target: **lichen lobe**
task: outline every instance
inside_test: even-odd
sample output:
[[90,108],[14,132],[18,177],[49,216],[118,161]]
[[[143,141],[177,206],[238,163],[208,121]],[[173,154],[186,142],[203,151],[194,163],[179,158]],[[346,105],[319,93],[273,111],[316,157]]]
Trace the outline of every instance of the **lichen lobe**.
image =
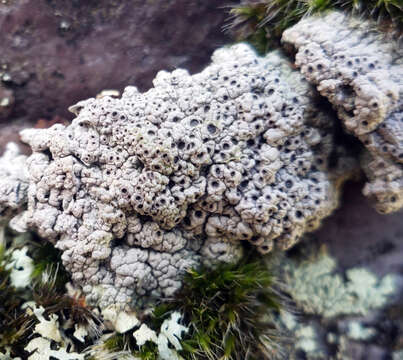
[[403,208],[403,52],[400,44],[392,39],[386,39],[371,22],[356,18],[340,12],[331,12],[327,15],[308,17],[284,32],[282,42],[297,49],[295,61],[304,77],[317,87],[318,91],[330,101],[336,110],[345,128],[362,142],[367,151],[361,162],[362,167],[368,177],[368,181],[364,189],[364,194],[374,201],[376,209],[382,213],[390,213]]
[[293,245],[303,233],[317,228],[322,218],[330,214],[338,202],[337,176],[332,171],[329,160],[336,147],[332,135],[332,118],[317,107],[312,99],[316,93],[276,52],[260,58],[245,44],[216,50],[210,66],[200,73],[192,76],[184,70],[160,71],[154,81],[154,88],[142,94],[134,87],[127,87],[120,99],[106,97],[81,101],[70,109],[77,116],[70,126],[57,125],[45,130],[29,129],[22,132],[22,139],[32,147],[33,153],[28,160],[30,179],[27,219],[28,225],[63,251],[63,262],[77,284],[81,285],[89,300],[105,306],[114,303],[132,303],[150,297],[171,296],[181,285],[180,273],[202,262],[213,265],[219,261],[232,262],[242,255],[241,241],[250,241],[261,253],[267,253],[274,247],[286,249]]

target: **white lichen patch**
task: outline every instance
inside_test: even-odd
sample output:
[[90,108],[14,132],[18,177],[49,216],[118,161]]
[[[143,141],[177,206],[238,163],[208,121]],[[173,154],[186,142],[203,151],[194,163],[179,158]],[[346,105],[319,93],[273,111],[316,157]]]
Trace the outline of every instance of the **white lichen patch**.
[[12,285],[18,289],[26,287],[31,284],[31,276],[34,269],[34,264],[32,258],[27,255],[28,247],[25,246],[21,249],[16,249],[11,252],[11,258],[9,262],[6,267],[9,270],[11,270],[10,274],[10,278]]
[[281,328],[285,327],[286,331],[292,338],[292,348],[288,354],[288,358],[295,360],[294,355],[299,351],[303,351],[308,360],[318,359],[322,360],[326,358],[326,354],[325,349],[322,345],[322,341],[314,325],[309,323],[301,323],[297,316],[284,310],[280,312],[278,320]]
[[111,327],[119,333],[124,333],[130,330],[140,324],[140,322],[134,312],[128,312],[120,310],[119,307],[113,305],[106,308],[102,309],[102,315],[105,321],[109,322],[113,326]]
[[74,324],[74,326],[75,330],[73,334],[74,338],[75,338],[81,342],[85,343],[85,337],[89,336],[88,335],[88,331],[85,326],[84,326],[80,324]]
[[[38,306],[35,302],[27,302],[21,308],[26,309],[27,315],[34,315],[38,321],[33,328],[32,340],[30,340],[24,349],[31,354],[28,358],[28,360],[50,360],[54,359],[63,360],[84,360],[86,354],[82,353],[80,354],[74,351],[75,347],[72,341],[66,334],[64,330],[74,326],[75,330],[73,336],[80,341],[84,342],[87,335],[87,330],[80,325],[75,324],[68,320],[61,324],[59,322],[59,317],[55,314],[45,315],[45,310],[42,306]],[[46,315],[48,319],[45,318]]]
[[368,340],[373,337],[376,333],[376,330],[373,328],[369,328],[364,326],[358,321],[352,321],[348,323],[347,335],[350,339],[355,340]]
[[364,268],[354,268],[347,271],[346,274],[347,280],[345,281],[340,273],[336,272],[336,263],[334,259],[324,252],[321,252],[318,257],[312,260],[299,263],[291,261],[285,265],[286,271],[286,280],[291,295],[298,305],[301,306],[306,313],[316,314],[328,318],[335,317],[341,315],[367,315],[370,311],[385,306],[396,289],[395,276],[390,274],[380,279]]
[[305,353],[310,354],[315,354],[319,358],[323,358],[324,353],[318,349],[319,343],[318,336],[314,327],[312,326],[299,326],[294,335],[298,338],[294,346],[298,349],[302,349]]
[[155,331],[149,328],[146,324],[142,324],[139,329],[133,332],[133,337],[135,338],[137,346],[143,346],[147,341],[151,341],[152,342],[157,343],[157,335]]
[[51,340],[41,337],[37,337],[32,339],[24,349],[28,352],[34,352],[28,358],[28,360],[49,360],[53,359],[64,360],[84,360],[84,355],[73,352],[68,352],[66,348],[58,345],[58,349],[52,349],[51,345]]
[[180,324],[182,317],[179,312],[175,312],[171,314],[170,318],[164,321],[161,326],[160,333],[158,337],[158,342],[160,342],[162,337],[166,337],[171,345],[173,345],[176,350],[181,350],[182,347],[179,341],[182,338],[183,334],[187,333],[189,329],[185,326]]
[[181,350],[182,348],[180,341],[183,335],[188,332],[188,328],[180,324],[182,316],[179,312],[175,312],[171,314],[170,318],[165,320],[161,326],[159,334],[157,340],[158,350],[159,356],[161,360],[177,360],[182,359],[177,352],[177,350]]
[[58,317],[56,314],[52,314],[49,316],[49,320],[46,320],[43,315],[45,313],[45,309],[42,306],[38,308],[36,306],[33,310],[33,314],[35,315],[39,322],[35,327],[34,332],[38,334],[47,339],[53,340],[57,342],[61,342],[62,340],[61,334],[59,328]]
[[356,312],[365,315],[371,309],[381,308],[386,305],[391,296],[395,293],[397,288],[396,283],[396,276],[389,274],[380,279],[379,279],[371,272],[364,268],[354,268],[347,271],[346,274],[348,281],[347,283],[348,287],[348,292],[358,299],[355,303]]
[[[188,332],[188,328],[180,323],[183,321],[182,316],[179,312],[175,311],[168,318],[164,320],[159,330],[152,330],[147,324],[143,323],[134,330],[131,334],[136,342],[136,345],[141,348],[150,343],[155,344],[155,350],[159,360],[184,360],[177,351],[182,350],[181,341],[184,335]],[[112,337],[120,335],[116,330],[115,332],[101,336],[97,343],[87,350],[86,353],[88,356],[92,356],[96,358],[121,359],[138,359],[130,354],[130,352],[123,350],[114,352],[106,348],[105,343]]]

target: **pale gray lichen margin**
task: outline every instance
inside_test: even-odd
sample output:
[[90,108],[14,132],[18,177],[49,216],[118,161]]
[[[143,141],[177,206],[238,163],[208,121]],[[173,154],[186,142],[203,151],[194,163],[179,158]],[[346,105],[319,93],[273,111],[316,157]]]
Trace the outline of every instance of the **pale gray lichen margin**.
[[[153,88],[142,94],[134,87],[127,87],[120,99],[106,97],[82,101],[70,108],[77,116],[70,126],[55,125],[49,129],[32,129],[21,132],[22,139],[31,146],[33,153],[28,160],[30,179],[28,210],[24,216],[28,225],[63,251],[63,263],[70,272],[75,283],[81,286],[89,301],[99,302],[102,308],[114,303],[125,304],[152,297],[170,297],[181,285],[181,275],[185,270],[202,262],[209,265],[222,261],[234,261],[241,256],[241,241],[248,241],[264,254],[274,247],[286,249],[295,243],[304,232],[313,230],[319,226],[321,219],[330,214],[337,205],[340,169],[350,162],[343,163],[342,151],[333,142],[331,117],[316,107],[315,92],[287,62],[275,52],[262,59],[245,43],[215,51],[210,66],[200,73],[192,76],[185,70],[157,73]],[[331,168],[330,156],[339,153],[339,167]]]
[[20,153],[18,146],[14,143],[8,143],[4,153],[0,158],[0,223],[7,223],[11,218],[19,213],[23,210],[27,203],[28,181],[29,176],[26,165],[27,156]]
[[368,182],[364,189],[364,194],[374,199],[377,210],[383,213],[389,213],[403,208],[403,46],[392,39],[384,39],[374,25],[359,18],[355,18],[343,13],[332,12],[322,16],[313,16],[304,19],[283,33],[282,41],[296,49],[295,62],[306,79],[317,87],[320,93],[332,103],[347,130],[359,138],[368,150],[362,161],[362,166],[368,177]]

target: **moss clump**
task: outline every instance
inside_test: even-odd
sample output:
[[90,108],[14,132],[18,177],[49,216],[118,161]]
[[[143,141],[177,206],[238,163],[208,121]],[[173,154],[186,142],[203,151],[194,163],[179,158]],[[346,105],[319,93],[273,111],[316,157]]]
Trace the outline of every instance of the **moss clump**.
[[[253,255],[255,260],[251,262],[245,260],[235,264],[220,264],[213,270],[203,267],[191,270],[185,275],[183,288],[171,301],[162,303],[156,306],[151,316],[142,320],[158,334],[163,323],[174,311],[178,311],[184,316],[184,320],[189,329],[187,334],[180,342],[183,349],[178,351],[179,355],[188,360],[255,360],[276,359],[281,357],[280,344],[280,333],[274,320],[281,307],[281,298],[273,288],[274,280],[264,260],[258,255]],[[137,346],[134,337],[128,334],[114,334],[105,341],[104,348],[111,352],[128,351],[133,355],[144,360],[153,360],[159,358],[158,345],[148,340],[141,348]]]
[[230,18],[226,26],[226,30],[233,29],[239,41],[248,41],[262,54],[266,53],[268,50],[279,47],[282,33],[284,30],[298,22],[302,17],[329,10],[343,10],[363,17],[375,19],[382,28],[397,30],[400,34],[403,30],[403,4],[402,0],[244,0],[230,9]]
[[[0,352],[5,353],[8,348],[11,357],[27,358],[27,353],[24,349],[32,338],[38,320],[35,315],[28,311],[22,305],[27,302],[34,302],[36,307],[42,307],[46,310],[44,314],[46,318],[55,313],[61,321],[68,321],[74,324],[81,324],[85,326],[91,336],[98,336],[102,329],[102,322],[85,303],[84,299],[80,297],[75,298],[67,294],[65,285],[71,278],[63,267],[60,257],[61,252],[48,243],[45,243],[33,235],[17,236],[7,229],[0,228],[3,232],[4,238],[0,239]],[[14,259],[12,255],[17,249],[28,247],[28,255],[33,259],[34,269],[31,274],[32,282],[27,286],[19,288],[13,287],[12,275]],[[84,349],[88,344],[76,343],[78,349]],[[68,332],[73,330],[65,330]]]
[[65,284],[70,281],[70,277],[69,273],[65,270],[62,264],[61,257],[61,251],[55,248],[53,244],[38,240],[31,243],[31,256],[34,262],[34,269],[31,275],[33,281],[40,283],[43,274],[53,268],[57,269],[56,274],[57,275],[54,279],[55,283],[52,285],[59,292],[64,292],[65,288]]
[[[42,306],[45,310],[45,315],[57,314],[59,319],[67,319],[73,322],[74,324],[87,326],[91,335],[98,335],[101,330],[101,319],[92,312],[91,308],[86,305],[85,298],[79,296],[75,297],[68,295],[65,291],[65,289],[61,290],[58,285],[61,281],[58,274],[58,267],[55,271],[47,273],[41,277],[43,278],[34,284],[32,290],[32,297],[38,307]],[[64,278],[62,274],[60,278]]]
[[280,308],[280,299],[273,289],[273,278],[265,264],[262,260],[249,263],[245,261],[235,264],[227,264],[219,265],[214,271],[203,268],[189,271],[186,275],[183,288],[172,303],[158,307],[155,312],[155,317],[160,320],[169,308],[181,311],[184,315],[190,329],[188,335],[182,342],[183,349],[180,353],[186,359],[219,359],[223,360],[274,359],[279,355],[278,346],[278,332],[273,321],[273,316]]
[[136,356],[143,360],[157,360],[159,359],[158,354],[158,348],[156,344],[152,342],[148,341],[140,348],[140,350],[135,353],[135,357]]
[[10,256],[6,254],[5,248],[4,244],[0,244],[0,351],[4,350],[8,347],[14,346],[25,332],[27,328],[27,324],[19,327],[13,326],[18,318],[19,308],[23,302],[22,291],[18,290],[11,284],[10,273],[11,272],[7,266],[10,261]]
[[129,333],[125,334],[115,333],[114,334],[104,341],[103,347],[108,350],[111,351],[118,351],[123,350],[130,351],[134,351],[133,346],[134,348],[135,344],[132,337]]

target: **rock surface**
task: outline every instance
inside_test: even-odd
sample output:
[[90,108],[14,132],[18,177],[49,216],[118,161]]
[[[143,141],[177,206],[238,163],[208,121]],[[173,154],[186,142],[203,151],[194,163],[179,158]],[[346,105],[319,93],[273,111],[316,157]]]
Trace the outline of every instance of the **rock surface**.
[[379,276],[383,276],[389,273],[403,273],[401,266],[403,254],[403,211],[385,216],[376,212],[370,205],[369,201],[361,193],[363,182],[350,182],[346,184],[341,202],[343,206],[336,210],[332,216],[324,221],[323,225],[314,235],[318,244],[325,244],[328,248],[331,255],[337,259],[339,265],[344,269],[356,266],[364,266],[368,268]]
[[[387,215],[380,214],[372,208],[369,200],[362,195],[363,182],[348,182],[344,187],[341,207],[334,212],[332,216],[325,220],[322,227],[308,240],[310,244],[314,243],[319,247],[325,245],[330,255],[337,261],[339,274],[343,274],[350,269],[356,267],[361,267],[370,271],[379,278],[393,274],[396,280],[396,291],[391,303],[384,309],[356,319],[365,328],[376,330],[376,335],[364,340],[354,339],[345,339],[343,345],[344,359],[385,359],[392,358],[391,353],[402,349],[403,339],[403,318],[402,313],[403,281],[403,269],[402,265],[403,251],[403,211]],[[346,320],[342,317],[332,323],[323,325],[321,331],[325,334],[346,334],[345,324]]]
[[[40,117],[68,116],[67,107],[81,99],[92,96],[107,88],[122,90],[125,85],[134,84],[144,91],[151,86],[151,80],[160,69],[172,70],[180,66],[193,71],[200,70],[207,62],[213,50],[228,41],[221,30],[227,11],[224,6],[229,2],[217,0],[204,1],[196,0],[155,1],[147,0],[122,1],[110,0],[91,1],[35,0],[3,0],[0,5],[0,79],[7,90],[12,90],[15,98],[13,117],[27,116],[27,122],[34,122]],[[0,103],[0,122],[3,113]],[[0,99],[5,90],[0,90]]]

